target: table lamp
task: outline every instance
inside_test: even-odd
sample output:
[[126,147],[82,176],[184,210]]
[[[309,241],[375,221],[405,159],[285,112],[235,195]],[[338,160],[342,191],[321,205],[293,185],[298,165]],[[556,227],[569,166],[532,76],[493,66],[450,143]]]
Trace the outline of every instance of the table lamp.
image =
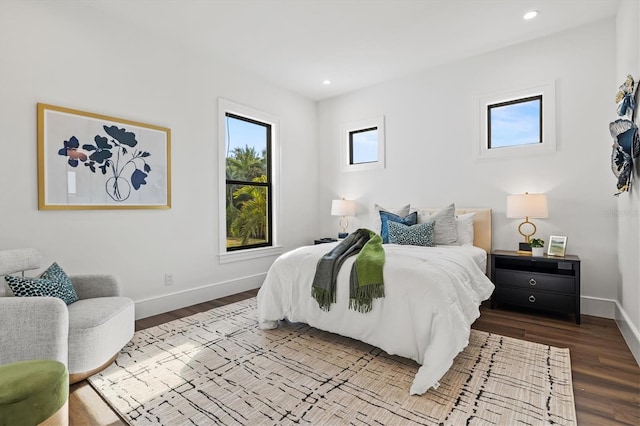
[[[537,229],[535,225],[528,218],[548,218],[548,209],[547,198],[545,194],[530,194],[526,192],[523,194],[509,195],[507,199],[507,210],[506,214],[507,218],[525,218],[518,228],[518,232],[524,237],[524,242],[519,243],[519,252],[531,253],[531,248],[529,244],[530,237],[534,235]],[[527,225],[532,232],[525,232]]]
[[341,227],[341,231],[338,235],[338,238],[346,238],[348,234],[347,231],[348,225],[348,221],[347,216],[355,216],[355,202],[351,200],[345,200],[344,198],[340,200],[332,200],[331,215],[336,216],[341,216],[341,219],[339,221],[339,226]]

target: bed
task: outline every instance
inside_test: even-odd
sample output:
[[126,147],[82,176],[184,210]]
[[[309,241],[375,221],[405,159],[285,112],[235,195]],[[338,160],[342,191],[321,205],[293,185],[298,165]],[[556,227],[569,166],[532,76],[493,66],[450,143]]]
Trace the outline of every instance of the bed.
[[[349,275],[355,256],[348,258],[342,266],[337,276],[336,300],[328,312],[322,310],[311,296],[311,288],[318,260],[339,243],[321,244],[302,247],[283,254],[273,263],[257,296],[259,328],[264,329],[276,328],[280,320],[305,323],[316,328],[356,339],[380,348],[390,354],[415,360],[420,365],[409,392],[415,396],[437,387],[440,379],[451,366],[455,356],[467,346],[471,325],[480,315],[479,304],[490,297],[494,287],[486,275],[487,255],[491,249],[491,209],[457,209],[455,214],[475,213],[473,220],[473,244],[426,247],[392,244],[383,244],[386,258],[383,269],[385,297],[373,300],[373,308],[368,314],[349,309]],[[432,214],[437,209],[420,209],[422,216]]]

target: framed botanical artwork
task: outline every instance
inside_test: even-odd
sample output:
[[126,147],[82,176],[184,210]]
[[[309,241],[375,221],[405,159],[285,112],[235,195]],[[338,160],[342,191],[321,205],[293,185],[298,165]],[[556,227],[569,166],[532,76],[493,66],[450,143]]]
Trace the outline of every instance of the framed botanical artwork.
[[564,257],[566,249],[567,241],[567,236],[550,236],[547,255],[552,256]]
[[38,207],[42,210],[85,209],[167,209],[171,207],[170,150],[170,129],[163,127],[40,103],[37,105],[38,123]]

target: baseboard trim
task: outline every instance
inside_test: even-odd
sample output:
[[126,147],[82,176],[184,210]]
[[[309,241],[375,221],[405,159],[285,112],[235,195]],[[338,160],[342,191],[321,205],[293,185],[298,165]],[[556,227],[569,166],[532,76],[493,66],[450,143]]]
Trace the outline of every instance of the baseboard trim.
[[615,319],[615,310],[616,300],[608,299],[586,296],[581,296],[581,314],[594,316],[611,319]]
[[193,305],[207,301],[236,294],[241,292],[258,288],[263,284],[267,272],[216,283],[163,295],[135,301],[135,315],[136,319],[140,319]]
[[626,342],[638,365],[640,366],[640,334],[638,330],[631,321],[623,307],[616,301],[615,303],[616,313],[615,320],[622,335]]
[[585,315],[589,315],[611,319],[615,320],[616,324],[636,361],[640,366],[640,334],[638,330],[630,320],[626,312],[617,300],[608,299],[585,296],[581,296],[581,313]]

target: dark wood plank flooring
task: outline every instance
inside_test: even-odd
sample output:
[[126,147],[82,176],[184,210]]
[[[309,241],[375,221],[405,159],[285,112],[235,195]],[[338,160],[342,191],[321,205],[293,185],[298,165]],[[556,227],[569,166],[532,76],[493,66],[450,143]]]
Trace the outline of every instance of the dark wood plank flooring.
[[[572,365],[573,386],[579,425],[640,425],[640,369],[623,339],[613,320],[582,315],[582,325],[576,325],[572,317],[504,309],[491,309],[483,305],[481,317],[473,324],[473,328],[512,337],[570,349]],[[69,401],[70,425],[125,425],[85,380],[84,381],[71,386]],[[136,330],[144,329],[176,319],[255,296],[258,291],[249,291],[136,321]]]

